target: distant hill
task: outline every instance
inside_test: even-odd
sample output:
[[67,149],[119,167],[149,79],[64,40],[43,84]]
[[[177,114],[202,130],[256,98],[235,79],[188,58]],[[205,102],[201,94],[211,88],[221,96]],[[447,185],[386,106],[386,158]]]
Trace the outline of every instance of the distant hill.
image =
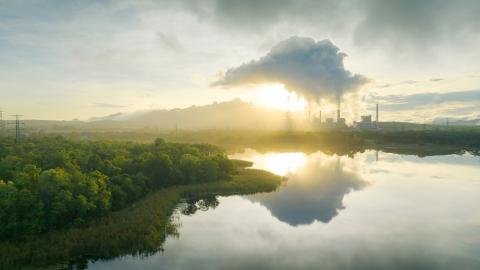
[[182,109],[164,110],[152,111],[129,119],[124,122],[129,126],[134,127],[142,127],[147,126],[165,129],[172,129],[176,128],[185,129],[274,129],[279,128],[282,124],[285,113],[278,110],[267,109],[237,99],[227,102],[215,103],[203,106],[193,106]]
[[98,117],[92,118],[87,121],[52,121],[30,120],[26,121],[27,126],[34,128],[50,129],[57,130],[64,128],[83,129],[119,129],[150,128],[170,130],[177,129],[189,130],[208,129],[255,129],[270,130],[283,128],[285,124],[285,112],[279,110],[266,108],[238,99],[225,102],[216,102],[202,106],[192,106],[187,108],[164,110],[158,110],[129,113],[117,113],[103,117]]
[[[200,106],[193,106],[179,109],[142,111],[127,113],[117,113],[101,117],[95,117],[85,121],[76,120],[70,121],[30,120],[24,121],[27,129],[40,129],[47,132],[68,132],[74,130],[122,130],[148,128],[160,130],[205,130],[210,129],[233,130],[283,130],[286,126],[286,112],[279,110],[266,108],[238,99],[225,102],[215,102],[211,104]],[[446,125],[446,119],[437,118],[433,122],[426,125],[418,123],[394,122],[381,122],[380,125],[383,130],[419,130],[433,128]],[[480,119],[449,119],[449,127],[469,127],[480,124]],[[301,113],[291,115],[298,120],[295,125],[300,129],[309,129],[309,126],[301,125],[305,123]]]
[[447,117],[439,117],[434,119],[433,122],[435,124],[442,125],[446,125],[447,121],[449,125],[472,125],[479,126],[480,124],[480,116],[478,115],[474,115],[470,117],[456,117],[458,118],[451,117],[445,118]]

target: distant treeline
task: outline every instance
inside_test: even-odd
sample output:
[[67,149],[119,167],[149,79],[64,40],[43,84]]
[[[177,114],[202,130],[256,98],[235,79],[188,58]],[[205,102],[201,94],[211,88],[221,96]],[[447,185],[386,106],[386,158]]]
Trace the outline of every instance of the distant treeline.
[[206,144],[190,144],[168,143],[161,139],[148,144],[125,142],[85,141],[75,140],[58,137],[35,136],[22,139],[21,143],[14,144],[12,138],[0,138],[0,240],[17,240],[48,231],[84,223],[92,218],[106,215],[110,212],[124,208],[146,195],[149,191],[173,185],[205,183],[229,179],[235,170],[233,164],[220,148]]
[[389,144],[393,143],[400,144],[421,144],[444,145],[462,146],[466,148],[475,148],[480,146],[480,130],[424,130],[420,131],[415,131],[376,132],[366,132],[360,133],[365,140],[371,140],[379,144]]
[[163,132],[148,130],[142,130],[119,132],[84,132],[64,134],[68,137],[85,140],[105,140],[124,141],[133,140],[139,142],[150,143],[156,138],[161,137],[168,141],[187,143],[208,143],[221,146],[232,153],[247,148],[254,148],[258,150],[277,150],[316,151],[320,150],[338,154],[347,154],[370,149],[382,150],[400,146],[404,150],[410,147],[414,154],[420,144],[424,147],[436,147],[443,150],[448,147],[450,152],[470,151],[475,154],[479,154],[480,144],[480,129],[468,128],[451,129],[401,130],[384,130],[370,131],[348,130],[300,131],[260,131],[226,130],[183,131],[171,132]]
[[381,149],[392,146],[402,146],[417,149],[419,145],[426,147],[434,147],[443,148],[448,147],[458,152],[463,151],[469,151],[477,154],[480,147],[480,129],[472,130],[451,129],[453,130],[425,130],[391,131],[382,130],[372,131],[346,130],[328,130],[313,132],[302,131],[282,132],[246,132],[224,131],[206,131],[171,133],[159,135],[167,140],[171,140],[181,142],[206,142],[221,146],[235,151],[246,147],[250,147],[259,150],[292,150],[315,151],[321,150],[327,152],[339,154],[347,154],[370,149]]

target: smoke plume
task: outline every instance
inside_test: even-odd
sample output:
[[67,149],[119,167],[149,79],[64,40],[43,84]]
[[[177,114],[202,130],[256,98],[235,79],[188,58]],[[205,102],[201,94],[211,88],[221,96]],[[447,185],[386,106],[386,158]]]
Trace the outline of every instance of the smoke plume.
[[346,54],[340,52],[338,47],[328,40],[319,41],[317,42],[311,38],[299,37],[294,36],[279,43],[271,49],[269,53],[259,59],[228,70],[222,78],[212,85],[228,87],[237,85],[272,83],[280,83],[284,85],[286,89],[295,92],[309,101],[317,102],[320,99],[334,100],[339,101],[344,94],[357,91],[365,84],[369,81],[365,76],[354,74],[344,68],[343,60]]

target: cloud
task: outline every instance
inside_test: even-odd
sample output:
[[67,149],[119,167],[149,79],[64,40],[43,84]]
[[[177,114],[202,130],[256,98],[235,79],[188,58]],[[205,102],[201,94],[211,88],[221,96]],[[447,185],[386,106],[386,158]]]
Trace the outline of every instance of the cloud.
[[396,84],[386,83],[385,84],[379,85],[378,84],[377,88],[388,88]]
[[203,0],[201,8],[195,0],[183,0],[184,7],[196,15],[202,20],[212,21],[216,25],[229,31],[236,30],[244,30],[251,34],[261,35],[286,21],[290,24],[294,23],[299,27],[306,27],[313,26],[323,32],[330,31],[348,30],[348,35],[353,37],[358,45],[372,46],[376,45],[385,49],[392,49],[398,53],[404,53],[396,49],[421,48],[423,53],[425,49],[434,48],[425,46],[433,44],[437,47],[440,42],[454,44],[460,42],[471,43],[467,37],[475,37],[480,25],[477,16],[480,12],[480,2],[475,0],[448,1],[444,0],[424,0],[420,1],[412,0],[395,1],[373,0],[356,1],[340,0],[246,0],[242,1],[230,0]]
[[229,32],[238,30],[256,34],[261,34],[275,27],[285,21],[295,21],[313,24],[318,23],[327,24],[335,21],[331,19],[340,13],[346,10],[342,5],[344,1],[334,0],[301,0],[297,1],[287,0],[244,0],[240,1],[234,0],[208,0],[202,1],[200,6],[196,0],[182,0],[183,7],[196,15],[201,20],[205,20],[211,22],[221,28],[226,28]]
[[97,102],[93,104],[97,107],[104,108],[125,108],[129,106],[127,105],[122,105],[106,103],[100,103]]
[[414,110],[426,106],[436,106],[449,103],[463,103],[467,104],[476,103],[480,103],[480,90],[476,90],[460,91],[456,92],[440,93],[424,93],[408,95],[399,95],[377,96],[373,96],[372,99],[378,101],[381,105],[383,111],[395,111]]
[[480,2],[473,0],[447,1],[443,0],[429,0],[417,1],[413,0],[397,1],[367,0],[356,6],[363,18],[358,24],[354,33],[357,41],[366,45],[372,45],[381,41],[385,41],[396,48],[401,47],[423,47],[430,44],[436,44],[442,41],[449,41],[459,42],[452,36],[459,37],[473,34],[480,24],[477,18],[477,16],[480,11]]
[[336,100],[340,98],[345,94],[350,92],[354,92],[358,90],[369,81],[365,76],[354,74],[344,68],[343,60],[346,54],[340,52],[338,47],[328,40],[319,41],[317,42],[311,38],[299,37],[295,36],[281,42],[272,48],[269,53],[257,60],[253,60],[238,67],[229,69],[223,77],[212,85],[228,87],[238,85],[273,83],[282,83],[288,90],[293,91],[309,100],[317,101],[321,98],[323,99]]
[[386,83],[375,86],[379,89],[384,88],[388,88],[401,85],[415,85],[428,82],[438,82],[446,80],[443,78],[432,78],[428,80],[422,80],[424,81],[418,80],[406,80],[394,83]]
[[411,85],[419,83],[419,81],[413,80],[406,80],[399,83],[401,85]]
[[184,48],[178,39],[174,36],[168,35],[164,33],[160,32],[158,32],[156,33],[157,37],[161,43],[163,45],[167,48],[173,51],[180,52],[184,51]]
[[270,26],[278,21],[286,6],[289,6],[289,0],[265,0],[261,1],[253,0],[245,0],[241,1],[233,0],[221,0],[216,2],[214,10],[216,18],[219,22],[223,22],[236,27],[241,27],[250,30],[256,27],[264,28]]
[[381,118],[385,121],[396,121],[431,122],[444,125],[447,119],[453,124],[480,124],[480,113],[478,109],[480,106],[480,89],[475,90],[441,93],[426,93],[407,95],[395,95],[381,96],[373,95],[368,97],[366,101],[369,105],[367,110],[374,111],[375,109],[374,103],[379,103],[380,107],[380,112]]

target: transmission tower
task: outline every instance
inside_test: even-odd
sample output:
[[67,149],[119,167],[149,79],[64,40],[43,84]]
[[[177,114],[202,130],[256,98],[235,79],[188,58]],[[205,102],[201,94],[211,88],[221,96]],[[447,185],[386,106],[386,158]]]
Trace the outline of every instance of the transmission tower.
[[21,126],[25,124],[19,120],[22,115],[17,115],[19,114],[10,116],[15,117],[15,122],[10,124],[14,124],[15,126],[15,143],[18,143],[20,141],[21,137]]

